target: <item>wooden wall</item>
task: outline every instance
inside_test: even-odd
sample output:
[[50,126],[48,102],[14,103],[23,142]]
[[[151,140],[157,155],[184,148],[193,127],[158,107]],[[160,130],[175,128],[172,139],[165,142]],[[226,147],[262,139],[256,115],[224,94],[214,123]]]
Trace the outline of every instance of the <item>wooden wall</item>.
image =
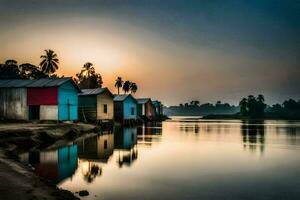
[[123,119],[124,114],[123,109],[123,102],[119,101],[115,101],[117,102],[114,102],[114,119],[117,121],[122,121]]
[[79,116],[81,120],[84,120],[84,116],[87,120],[96,120],[97,114],[97,100],[95,95],[91,95],[93,96],[79,96],[78,99],[78,108]]
[[[124,116],[123,114],[124,119],[136,119],[137,117],[137,104],[133,98],[130,97],[126,98],[123,102],[123,108]],[[134,110],[134,114],[131,113],[131,108],[135,109]]]
[[[111,96],[107,93],[105,92],[97,96],[97,119],[100,120],[112,120],[114,117],[114,104],[112,96]],[[105,103],[107,106],[107,113],[104,113],[104,107]]]
[[25,120],[29,120],[28,119],[27,95],[26,88],[0,88],[0,118],[5,119]]
[[58,94],[58,118],[60,121],[69,120],[78,120],[78,93],[76,89],[72,83],[71,82],[70,80],[59,87]]

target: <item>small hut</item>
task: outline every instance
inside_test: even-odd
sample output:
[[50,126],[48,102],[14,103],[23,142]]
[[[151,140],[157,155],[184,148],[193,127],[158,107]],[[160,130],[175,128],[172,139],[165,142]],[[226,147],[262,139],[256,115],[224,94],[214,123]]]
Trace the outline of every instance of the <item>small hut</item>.
[[78,120],[78,94],[80,90],[71,78],[47,78],[49,79],[26,80],[20,79],[0,80],[0,119],[19,120],[57,120],[59,121]]
[[78,97],[79,99],[79,107],[79,115],[81,119],[85,120],[94,121],[98,120],[103,121],[109,121],[113,120],[114,116],[114,103],[113,99],[114,97],[112,93],[110,92],[108,88],[98,88],[94,89],[82,89],[82,93],[80,93]]
[[144,119],[142,120],[152,120],[152,115],[153,111],[152,102],[150,98],[140,98],[138,99],[137,100],[137,110],[138,110],[137,112],[140,117]]
[[120,122],[124,122],[127,120],[136,120],[137,118],[137,102],[135,98],[131,95],[130,94],[128,95],[116,95],[114,98],[114,116],[115,120]]

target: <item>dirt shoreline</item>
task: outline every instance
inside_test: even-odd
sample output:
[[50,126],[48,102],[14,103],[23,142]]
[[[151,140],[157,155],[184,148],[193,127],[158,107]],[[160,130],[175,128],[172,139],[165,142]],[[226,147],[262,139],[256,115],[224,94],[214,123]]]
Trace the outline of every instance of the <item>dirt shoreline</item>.
[[0,195],[2,199],[13,200],[17,199],[20,200],[36,199],[49,200],[55,199],[64,200],[75,200],[80,199],[71,192],[57,188],[52,182],[41,178],[34,174],[33,170],[29,166],[25,166],[17,161],[17,155],[22,152],[34,149],[38,150],[50,147],[63,145],[70,141],[89,133],[94,133],[100,130],[94,125],[79,123],[48,124],[30,123],[0,123]]

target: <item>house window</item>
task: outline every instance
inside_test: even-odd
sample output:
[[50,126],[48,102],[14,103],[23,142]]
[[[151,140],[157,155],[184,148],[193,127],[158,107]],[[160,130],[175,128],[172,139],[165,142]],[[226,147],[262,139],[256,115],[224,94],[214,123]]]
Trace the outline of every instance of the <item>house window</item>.
[[107,114],[107,104],[104,104],[103,109],[105,114],[106,112]]
[[108,143],[107,145],[107,140],[105,140],[104,143],[104,149],[107,149]]
[[134,115],[135,114],[135,110],[133,106],[131,109],[131,115]]

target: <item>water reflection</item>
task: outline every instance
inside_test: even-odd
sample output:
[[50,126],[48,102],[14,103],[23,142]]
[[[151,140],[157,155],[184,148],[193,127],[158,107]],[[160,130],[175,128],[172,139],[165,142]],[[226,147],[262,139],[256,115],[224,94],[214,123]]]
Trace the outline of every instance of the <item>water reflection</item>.
[[180,126],[180,131],[186,133],[191,133],[195,134],[193,133],[198,134],[199,132],[199,127],[198,123],[185,123],[181,125]]
[[94,178],[98,177],[102,175],[102,168],[97,162],[91,161],[81,161],[80,159],[79,163],[83,166],[81,168],[81,172],[83,176],[85,181],[89,183],[91,183],[96,179]]
[[85,181],[89,183],[93,182],[94,179],[102,175],[102,165],[103,163],[107,163],[109,159],[113,153],[114,147],[114,134],[110,132],[106,132],[101,135],[96,135],[91,137],[87,137],[80,140],[76,142],[76,143],[78,147],[78,156],[80,160],[79,162],[83,165],[81,172],[83,176]]
[[112,132],[105,132],[99,135],[92,135],[76,141],[71,145],[51,151],[31,152],[20,156],[21,160],[32,164],[37,174],[57,182],[59,187],[75,192],[84,188],[92,194],[84,199],[194,199],[238,199],[242,197],[254,199],[268,195],[269,199],[283,198],[282,191],[291,199],[297,199],[300,193],[293,189],[299,183],[300,165],[299,153],[300,149],[300,122],[270,121],[207,121],[198,119],[194,121],[172,121],[154,124],[146,124],[134,128],[115,127]]
[[144,125],[137,128],[138,142],[141,145],[151,146],[154,143],[158,143],[161,141],[162,133],[162,123],[146,123],[148,124],[144,124]]
[[36,174],[42,177],[53,181],[58,183],[68,177],[72,176],[77,168],[77,145],[68,146],[54,150],[38,152],[40,151],[33,151],[26,153],[21,154],[19,157],[21,162],[32,165]]
[[242,138],[244,146],[244,149],[248,149],[252,152],[256,152],[256,149],[259,148],[261,154],[262,153],[264,152],[265,142],[265,128],[264,121],[262,120],[256,121],[258,120],[254,121],[242,121],[241,126],[241,130]]
[[107,162],[110,157],[113,153],[114,147],[114,134],[112,133],[108,133],[101,135],[97,135],[90,137],[85,138],[76,142],[76,143],[78,147],[78,157],[81,159],[92,160],[96,160],[100,162]]
[[115,151],[118,156],[117,157],[117,161],[118,165],[120,168],[124,165],[129,166],[135,161],[136,161],[138,157],[137,140],[137,128],[120,127],[116,127],[115,130]]

